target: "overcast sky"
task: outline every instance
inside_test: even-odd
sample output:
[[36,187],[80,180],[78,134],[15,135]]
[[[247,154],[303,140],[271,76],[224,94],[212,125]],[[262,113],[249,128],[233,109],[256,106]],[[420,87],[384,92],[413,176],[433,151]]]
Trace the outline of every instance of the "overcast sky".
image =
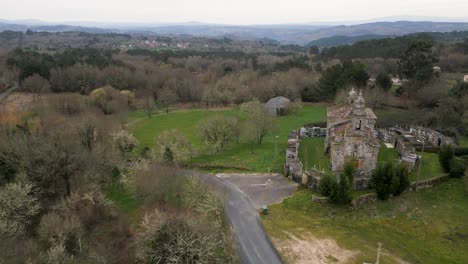
[[54,22],[67,21],[131,22],[182,22],[193,21],[228,24],[267,24],[313,22],[363,20],[391,16],[409,15],[416,16],[435,16],[439,17],[468,18],[468,0],[324,0],[320,1],[314,0],[0,0],[0,19],[37,19]]

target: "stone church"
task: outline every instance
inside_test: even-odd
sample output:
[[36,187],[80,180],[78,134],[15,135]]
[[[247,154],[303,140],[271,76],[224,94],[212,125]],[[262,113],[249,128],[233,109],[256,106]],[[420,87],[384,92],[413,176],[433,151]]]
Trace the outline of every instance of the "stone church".
[[345,162],[349,160],[353,161],[356,169],[357,175],[354,185],[356,189],[366,188],[367,181],[372,171],[376,167],[379,149],[379,144],[376,131],[374,127],[377,118],[371,108],[366,108],[365,101],[361,92],[357,93],[353,88],[349,93],[346,104],[329,107],[327,110],[327,130],[325,150],[330,156],[332,172],[339,172],[343,169]]

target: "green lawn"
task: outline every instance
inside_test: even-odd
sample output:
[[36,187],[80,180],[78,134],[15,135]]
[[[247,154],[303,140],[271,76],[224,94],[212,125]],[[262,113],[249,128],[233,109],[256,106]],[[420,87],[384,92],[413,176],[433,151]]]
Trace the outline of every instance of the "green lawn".
[[[422,153],[422,157],[421,170],[419,174],[419,178],[418,179],[419,165],[416,166],[410,175],[410,181],[422,180],[431,178],[442,175],[444,173],[441,167],[438,159],[438,155],[435,153]],[[382,142],[379,151],[378,162],[383,162],[390,161],[398,159],[398,154],[395,148],[387,148]],[[420,151],[417,155],[421,155]]]
[[[410,181],[414,181],[432,178],[444,174],[444,172],[439,162],[438,155],[439,154],[433,153],[424,153],[418,152],[418,155],[422,155],[422,162],[420,168],[420,173],[419,173],[419,165],[416,165],[415,169],[413,171],[410,175]],[[420,174],[419,179],[417,174]]]
[[331,171],[331,166],[329,156],[324,153],[325,138],[321,137],[315,137],[311,138],[305,138],[301,139],[300,143],[299,154],[300,159],[302,162],[305,169],[315,168],[329,172]]
[[[351,209],[347,207],[312,202],[312,193],[304,189],[300,190],[292,197],[287,199],[280,204],[270,206],[268,215],[262,217],[263,224],[269,235],[276,241],[282,241],[288,238],[287,232],[303,239],[307,239],[308,234],[318,238],[331,238],[337,241],[340,247],[361,252],[357,258],[349,263],[375,262],[377,242],[383,242],[384,253],[381,259],[381,263],[398,263],[397,258],[405,259],[411,263],[467,263],[468,257],[468,203],[467,194],[464,190],[462,180],[454,179],[437,187],[415,192],[410,192],[384,202],[380,201],[358,209]],[[285,259],[289,263],[294,263],[289,259]]]
[[380,143],[380,145],[378,157],[378,162],[385,162],[397,160],[399,157],[397,150],[394,148],[387,148],[384,143]]
[[[249,143],[241,141],[239,144],[234,144],[228,147],[223,153],[219,153],[215,155],[208,153],[202,149],[198,132],[198,126],[201,121],[209,116],[222,115],[239,116],[241,121],[246,118],[241,113],[238,108],[232,108],[220,110],[199,109],[191,110],[178,110],[165,114],[161,114],[150,118],[146,118],[143,112],[135,112],[130,115],[131,130],[140,143],[137,152],[146,146],[152,148],[155,146],[155,140],[162,131],[169,129],[177,129],[192,142],[193,145],[198,149],[200,154],[193,160],[195,164],[206,166],[238,167],[242,167],[252,171],[264,172],[269,171],[282,172],[285,159],[285,149],[287,141],[287,136],[292,129],[296,129],[307,123],[325,121],[326,117],[326,108],[321,106],[310,105],[305,106],[296,113],[286,116],[275,118],[275,128],[273,133],[265,138],[261,145],[256,145],[253,154]],[[275,153],[275,144],[276,146],[276,156]]]

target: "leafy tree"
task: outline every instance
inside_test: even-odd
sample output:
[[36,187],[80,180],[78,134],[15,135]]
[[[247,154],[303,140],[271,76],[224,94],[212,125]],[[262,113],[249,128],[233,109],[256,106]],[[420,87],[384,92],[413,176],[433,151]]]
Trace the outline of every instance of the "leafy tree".
[[447,145],[441,148],[438,156],[440,164],[444,170],[446,172],[450,172],[450,164],[454,156],[454,152],[451,146]]
[[383,72],[379,74],[376,79],[376,85],[381,88],[385,91],[389,91],[393,84],[391,79],[389,75],[387,73]]
[[441,99],[436,110],[437,120],[438,126],[445,128],[449,128],[450,127],[459,129],[463,126],[463,122],[464,108],[463,102],[455,97],[447,97]]
[[412,81],[412,85],[411,90],[409,93],[410,94],[420,88],[424,84],[428,82],[432,78],[433,72],[433,64],[438,61],[438,60],[432,50],[432,43],[428,41],[415,41],[410,44],[408,48],[403,54],[398,62],[399,66],[399,74],[404,78],[406,78]]
[[365,65],[362,63],[358,61],[344,61],[343,64],[344,77],[346,81],[349,85],[351,85],[359,87],[364,87],[366,86],[370,76],[369,75],[366,71],[365,69]]
[[344,88],[347,86],[353,86],[362,87],[366,86],[369,79],[369,74],[365,70],[365,66],[361,62],[355,61],[345,61],[342,65],[338,64],[330,67],[325,70],[319,80],[319,93],[317,94],[321,96],[320,100],[321,99],[332,99],[336,94],[339,90]]
[[346,79],[342,78],[343,72],[343,67],[338,64],[332,66],[328,68],[323,72],[321,77],[319,80],[319,91],[318,95],[321,97],[318,99],[323,99],[325,100],[333,98],[338,90],[344,88],[346,84]]
[[464,176],[466,168],[465,164],[461,160],[454,158],[450,161],[450,174],[449,172],[450,177],[455,178],[460,178]]

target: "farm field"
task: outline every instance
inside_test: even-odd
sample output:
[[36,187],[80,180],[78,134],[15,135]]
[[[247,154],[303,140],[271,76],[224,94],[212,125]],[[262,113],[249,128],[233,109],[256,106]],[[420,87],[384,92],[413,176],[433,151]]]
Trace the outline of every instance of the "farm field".
[[203,109],[181,110],[177,110],[164,114],[156,115],[150,118],[145,117],[145,113],[141,112],[135,112],[130,114],[130,118],[131,130],[140,143],[137,151],[141,151],[145,147],[154,148],[157,137],[165,130],[176,129],[186,137],[195,147],[199,153],[193,160],[194,165],[206,168],[210,168],[215,171],[219,169],[224,171],[229,170],[237,170],[240,168],[246,171],[263,172],[282,172],[285,159],[285,149],[287,141],[287,136],[292,129],[296,129],[307,123],[325,121],[326,115],[326,110],[324,106],[318,105],[306,105],[296,113],[287,116],[277,117],[274,122],[274,128],[272,133],[266,137],[261,145],[255,145],[253,153],[250,144],[241,138],[239,143],[234,143],[221,153],[213,155],[202,148],[198,131],[198,127],[201,122],[208,117],[217,115],[238,116],[241,124],[245,118],[238,108],[230,108],[211,110]]
[[321,204],[312,202],[313,193],[303,189],[281,203],[269,207],[269,214],[261,217],[265,228],[287,263],[296,263],[302,260],[306,263],[301,254],[294,254],[296,246],[307,245],[312,247],[307,255],[309,263],[325,258],[329,260],[345,260],[344,263],[360,263],[367,262],[374,263],[377,250],[377,243],[382,241],[383,247],[381,263],[399,263],[406,261],[413,263],[465,263],[468,258],[468,223],[465,219],[468,215],[468,203],[461,179],[453,179],[435,188],[428,189],[417,192],[409,192],[387,201],[381,201],[356,209],[329,204]]

